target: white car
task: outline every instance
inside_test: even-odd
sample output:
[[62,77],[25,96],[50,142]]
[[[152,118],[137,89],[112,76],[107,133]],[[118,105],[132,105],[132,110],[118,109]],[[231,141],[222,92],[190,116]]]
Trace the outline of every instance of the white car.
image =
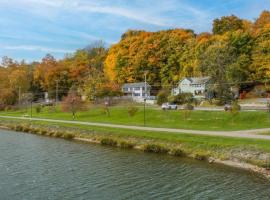
[[167,103],[163,103],[161,107],[163,110],[177,110],[178,106],[175,104]]

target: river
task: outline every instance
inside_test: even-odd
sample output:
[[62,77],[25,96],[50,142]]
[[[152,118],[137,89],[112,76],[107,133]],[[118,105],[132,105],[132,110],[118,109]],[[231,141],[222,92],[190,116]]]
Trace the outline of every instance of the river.
[[270,181],[263,178],[256,174],[232,168],[219,165],[211,165],[207,163],[186,159],[175,158],[173,157],[140,152],[135,150],[124,150],[96,145],[39,136],[8,131],[0,130],[0,200],[69,199],[106,199],[110,200],[119,199],[212,199],[253,199],[270,199]]

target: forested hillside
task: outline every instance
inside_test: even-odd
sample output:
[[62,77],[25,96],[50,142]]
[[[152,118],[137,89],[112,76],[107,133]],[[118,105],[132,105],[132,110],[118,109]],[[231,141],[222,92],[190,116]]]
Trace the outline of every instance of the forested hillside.
[[240,19],[235,16],[224,17],[214,20],[212,33],[204,33],[196,34],[191,30],[178,29],[155,32],[135,31],[130,30],[123,35],[121,41],[111,47],[105,62],[105,74],[112,80],[121,83],[142,80],[144,71],[149,71],[148,80],[151,84],[169,85],[174,84],[183,77],[188,76],[202,76],[207,75],[223,82],[239,82],[269,78],[270,66],[270,12],[264,11],[257,20],[253,23],[249,21]]
[[172,87],[184,76],[210,76],[213,82],[222,85],[230,84],[241,86],[247,82],[255,84],[264,82],[270,79],[270,11],[263,11],[259,17],[253,22],[239,18],[232,15],[213,20],[212,32],[195,34],[194,30],[176,29],[153,32],[130,30],[123,34],[120,41],[107,49],[100,43],[89,46],[59,60],[50,55],[45,56],[40,62],[26,63],[22,61],[17,61],[4,57],[0,69],[0,105],[12,105],[24,99],[31,98],[37,99],[47,90],[52,98],[56,98],[56,89],[60,98],[66,95],[71,88],[76,88],[79,94],[85,96],[90,100],[97,96],[117,93],[121,84],[127,82],[142,81],[147,71],[147,82],[159,89]]

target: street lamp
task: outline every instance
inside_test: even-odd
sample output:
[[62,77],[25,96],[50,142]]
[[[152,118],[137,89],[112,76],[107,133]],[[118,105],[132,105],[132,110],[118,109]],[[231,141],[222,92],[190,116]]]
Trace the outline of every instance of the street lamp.
[[146,126],[146,98],[147,90],[147,86],[146,79],[147,73],[145,70],[144,75],[144,126]]

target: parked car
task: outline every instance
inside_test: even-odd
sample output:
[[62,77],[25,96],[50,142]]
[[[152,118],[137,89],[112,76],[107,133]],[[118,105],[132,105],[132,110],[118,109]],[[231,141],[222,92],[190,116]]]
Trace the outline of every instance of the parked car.
[[161,107],[163,110],[177,110],[178,106],[175,104],[167,103],[163,103]]
[[235,105],[229,104],[225,104],[224,106],[224,110],[227,111],[232,111],[233,109],[233,105],[235,110],[236,108],[239,112],[241,110],[241,106],[237,104]]
[[41,103],[41,106],[45,107],[46,106],[53,106],[54,104],[54,102],[53,101],[48,99],[49,100],[45,100],[45,101]]
[[231,111],[232,109],[232,105],[230,104],[225,104],[224,106],[224,110],[227,111]]

